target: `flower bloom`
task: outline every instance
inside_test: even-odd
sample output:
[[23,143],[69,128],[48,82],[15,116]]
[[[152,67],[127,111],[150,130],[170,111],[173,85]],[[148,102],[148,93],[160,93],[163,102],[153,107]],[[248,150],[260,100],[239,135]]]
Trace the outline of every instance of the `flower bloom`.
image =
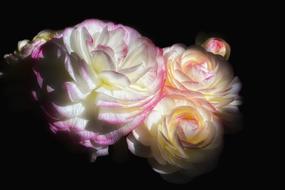
[[175,45],[164,49],[164,55],[167,60],[167,85],[185,91],[183,90],[194,92],[201,93],[207,101],[213,105],[219,112],[227,109],[236,109],[236,107],[239,103],[238,96],[238,92],[240,88],[240,84],[238,78],[234,76],[230,66],[222,56],[214,55],[217,54],[226,55],[226,45],[219,41],[220,45],[218,46],[216,41],[207,40],[204,46],[208,51],[200,47],[191,47],[187,49],[180,45]]
[[141,156],[148,157],[155,171],[161,174],[169,175],[177,172],[192,177],[208,170],[210,165],[219,151],[221,143],[221,130],[218,119],[214,113],[214,108],[198,94],[192,94],[185,91],[178,91],[175,89],[166,89],[166,94],[150,113],[141,127],[135,129],[132,134],[128,138],[129,149],[135,154]]
[[230,53],[230,47],[228,43],[222,39],[213,37],[208,39],[200,45],[206,49],[206,51],[210,52],[214,54],[219,55],[223,57],[227,60],[229,59]]
[[35,51],[32,55],[34,63],[34,72],[38,83],[38,87],[34,93],[35,97],[41,102],[45,111],[50,119],[50,126],[53,131],[64,131],[72,133],[79,137],[80,143],[88,147],[95,148],[97,151],[95,156],[107,154],[108,150],[108,145],[112,144],[141,124],[154,105],[159,101],[161,94],[161,90],[165,80],[165,65],[161,49],[154,46],[151,41],[143,37],[133,29],[122,25],[118,25],[111,23],[107,23],[97,20],[88,20],[74,27],[65,29],[58,37],[50,40]]
[[15,62],[20,61],[30,56],[33,57],[37,54],[38,50],[39,47],[51,39],[58,36],[59,35],[57,32],[45,30],[37,34],[31,41],[29,40],[23,40],[18,42],[18,45],[17,50],[10,54],[8,54],[4,55],[4,59],[5,58],[7,62]]

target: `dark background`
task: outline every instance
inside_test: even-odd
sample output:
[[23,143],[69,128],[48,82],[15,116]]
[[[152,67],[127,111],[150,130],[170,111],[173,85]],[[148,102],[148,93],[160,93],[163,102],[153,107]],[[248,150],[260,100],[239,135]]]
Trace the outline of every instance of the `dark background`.
[[[164,47],[177,43],[193,45],[196,36],[201,32],[219,35],[229,43],[232,51],[230,61],[243,86],[241,92],[243,103],[240,109],[243,116],[242,123],[242,129],[239,133],[225,136],[224,149],[220,157],[219,163],[215,170],[199,177],[185,185],[189,188],[223,188],[255,186],[266,182],[262,177],[265,172],[264,164],[261,160],[263,156],[259,143],[261,139],[257,131],[262,129],[261,125],[256,123],[256,119],[265,116],[257,114],[257,98],[256,89],[259,81],[253,76],[258,73],[256,66],[263,63],[254,61],[258,55],[253,54],[258,47],[257,42],[264,36],[259,32],[269,27],[264,22],[266,18],[260,16],[258,8],[245,5],[229,4],[231,5],[211,5],[204,3],[199,5],[177,1],[160,3],[150,3],[135,1],[128,3],[98,2],[86,3],[74,1],[64,5],[58,2],[44,1],[31,4],[21,4],[12,2],[7,5],[1,7],[1,35],[0,44],[1,56],[14,50],[19,40],[30,39],[43,29],[59,30],[76,24],[88,18],[94,18],[112,21],[133,27],[146,36],[153,40],[157,46]],[[61,185],[75,187],[75,185],[87,186],[93,188],[112,186],[138,188],[145,186],[158,185],[162,188],[175,186],[162,180],[158,174],[153,171],[145,159],[139,158],[130,154],[120,159],[115,159],[116,152],[110,156],[101,157],[94,163],[90,163],[88,151],[76,146],[65,136],[55,135],[50,132],[41,111],[31,99],[23,83],[27,77],[25,67],[21,67],[16,71],[22,74],[24,78],[8,79],[1,79],[1,142],[1,156],[3,160],[1,170],[6,174],[4,180],[10,185],[35,185],[40,189],[48,186],[57,187]],[[1,65],[1,70],[7,66]]]

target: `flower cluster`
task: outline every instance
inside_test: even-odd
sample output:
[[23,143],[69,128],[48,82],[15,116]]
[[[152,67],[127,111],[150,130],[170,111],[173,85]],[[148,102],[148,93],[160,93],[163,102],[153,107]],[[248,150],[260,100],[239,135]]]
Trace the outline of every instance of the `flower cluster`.
[[230,47],[225,41],[219,38],[209,38],[201,44],[188,48],[178,44],[165,48],[156,47],[148,38],[144,37],[132,28],[118,24],[93,19],[85,21],[75,26],[57,32],[49,31],[44,31],[40,33],[31,41],[26,40],[19,42],[17,51],[5,57],[10,60],[31,59],[36,84],[32,90],[33,97],[38,101],[46,115],[51,129],[55,133],[59,131],[76,136],[79,143],[94,150],[93,158],[108,154],[108,147],[123,137],[126,137],[129,150],[136,155],[148,158],[153,169],[169,180],[188,179],[205,172],[212,167],[221,148],[223,129],[221,124],[223,119],[222,115],[229,110],[236,110],[240,103],[238,95],[240,84],[239,80],[234,75],[230,65],[227,61],[230,53]]

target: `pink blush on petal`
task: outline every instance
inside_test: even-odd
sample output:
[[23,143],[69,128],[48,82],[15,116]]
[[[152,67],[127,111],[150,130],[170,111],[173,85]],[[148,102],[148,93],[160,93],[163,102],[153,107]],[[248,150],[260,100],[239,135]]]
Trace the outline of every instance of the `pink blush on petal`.
[[43,52],[41,48],[35,48],[32,53],[31,56],[33,59],[39,59],[44,57],[43,54]]

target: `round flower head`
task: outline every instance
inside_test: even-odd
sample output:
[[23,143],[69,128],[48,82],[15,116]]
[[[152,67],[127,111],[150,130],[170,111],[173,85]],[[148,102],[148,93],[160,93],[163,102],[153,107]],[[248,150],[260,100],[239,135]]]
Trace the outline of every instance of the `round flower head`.
[[228,43],[222,39],[213,37],[208,39],[200,45],[207,50],[206,51],[210,52],[214,54],[219,55],[223,57],[227,60],[229,59],[230,53],[230,47]]
[[34,70],[38,83],[38,87],[35,91],[34,95],[42,102],[43,107],[50,119],[50,126],[53,131],[65,131],[76,135],[80,139],[80,143],[88,147],[97,149],[95,156],[108,154],[108,146],[114,143],[142,123],[144,119],[152,108],[160,98],[161,94],[161,90],[165,80],[165,65],[161,50],[155,46],[151,41],[143,37],[133,29],[122,25],[118,25],[111,23],[107,23],[97,20],[88,20],[74,27],[65,29],[58,37],[51,40],[41,46],[32,56],[34,63]]
[[227,49],[228,45],[224,45],[219,40],[220,46],[217,45],[216,41],[209,40],[206,41],[204,46],[208,51],[200,47],[191,47],[187,49],[180,45],[174,45],[171,47],[164,49],[164,55],[167,60],[167,85],[178,89],[202,94],[206,100],[214,106],[218,111],[222,112],[229,109],[235,109],[239,102],[238,92],[240,88],[240,84],[238,78],[234,76],[231,67],[221,55],[228,55]]
[[192,94],[185,91],[178,91],[175,89],[166,89],[167,93],[162,99],[154,108],[146,119],[144,123],[141,127],[135,129],[132,134],[128,138],[128,142],[129,148],[134,154],[145,157],[148,157],[155,171],[156,171],[166,177],[170,177],[169,180],[176,181],[185,177],[186,180],[202,173],[210,169],[220,148],[221,142],[221,130],[219,126],[218,118],[213,114],[214,108],[199,96],[199,94]]

